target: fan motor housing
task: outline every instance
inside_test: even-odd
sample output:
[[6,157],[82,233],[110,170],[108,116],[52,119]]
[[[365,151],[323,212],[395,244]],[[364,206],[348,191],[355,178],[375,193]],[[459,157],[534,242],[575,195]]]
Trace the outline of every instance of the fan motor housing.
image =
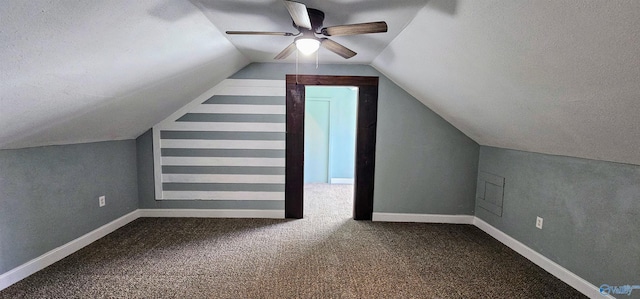
[[[307,8],[308,15],[311,22],[312,28],[311,30],[317,33],[320,31],[323,26],[323,23],[325,16],[324,12],[321,11],[313,8]],[[302,29],[298,27],[295,23],[296,22],[292,22],[294,28],[295,28],[299,30]]]

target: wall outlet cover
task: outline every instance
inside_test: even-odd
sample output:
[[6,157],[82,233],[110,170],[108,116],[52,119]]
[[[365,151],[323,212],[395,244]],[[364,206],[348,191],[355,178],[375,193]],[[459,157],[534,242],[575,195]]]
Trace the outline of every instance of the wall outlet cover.
[[543,225],[543,218],[542,218],[538,216],[536,219],[536,226],[538,229],[542,229]]
[[101,207],[105,206],[106,202],[106,197],[104,196],[100,196],[99,199],[99,207]]

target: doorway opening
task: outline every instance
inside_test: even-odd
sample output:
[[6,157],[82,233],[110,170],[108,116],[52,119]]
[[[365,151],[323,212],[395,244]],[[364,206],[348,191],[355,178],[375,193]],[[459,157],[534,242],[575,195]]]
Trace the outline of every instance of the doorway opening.
[[371,220],[373,211],[373,195],[375,168],[375,145],[377,118],[378,77],[338,76],[291,75],[286,75],[286,137],[285,218],[303,218],[304,170],[304,138],[305,100],[306,86],[352,86],[357,88],[356,140],[354,182],[354,201],[353,218],[357,220]]
[[353,203],[354,195],[353,188],[355,173],[356,129],[358,88],[343,86],[306,86],[305,93],[304,148],[304,208],[307,215],[347,218],[353,217]]

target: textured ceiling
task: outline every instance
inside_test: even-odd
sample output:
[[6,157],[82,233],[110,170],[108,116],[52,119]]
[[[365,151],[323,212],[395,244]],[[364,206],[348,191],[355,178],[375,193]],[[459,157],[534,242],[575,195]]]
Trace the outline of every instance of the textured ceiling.
[[[306,7],[319,9],[325,13],[324,27],[339,25],[379,21],[386,21],[389,29],[387,33],[381,33],[353,36],[330,37],[335,41],[357,52],[356,56],[347,60],[323,48],[319,52],[319,63],[347,63],[368,64],[406,27],[416,14],[425,4],[427,0],[404,0],[400,1],[378,0],[303,0]],[[293,26],[288,12],[281,0],[202,0],[198,2],[194,1],[221,32],[232,30],[247,31],[269,31],[298,33]],[[273,58],[281,51],[294,41],[294,37],[232,35],[227,38],[245,55],[253,61],[260,62],[273,62]],[[308,58],[300,55],[298,60],[315,62],[315,54]],[[296,62],[295,52],[284,61],[291,62]]]
[[[371,64],[480,144],[538,152],[636,164],[640,161],[640,1],[626,0],[553,1],[384,0],[303,0],[309,6],[326,12],[325,26],[384,20],[389,24],[389,33],[334,38],[359,53],[355,58],[345,60],[325,50],[320,51],[320,63],[348,63]],[[292,31],[286,10],[279,0],[196,0],[98,1],[39,1],[5,1],[0,12],[0,148],[8,148],[133,138],[251,61],[268,61],[292,41],[292,37],[225,36],[225,30],[259,30]],[[287,61],[296,61],[293,54]]]
[[529,151],[636,164],[640,163],[640,1],[460,1],[430,1],[417,15],[413,21],[372,64],[433,110],[480,144]]
[[188,1],[4,1],[0,12],[0,148],[9,148],[134,138],[249,62],[211,23],[198,8]]

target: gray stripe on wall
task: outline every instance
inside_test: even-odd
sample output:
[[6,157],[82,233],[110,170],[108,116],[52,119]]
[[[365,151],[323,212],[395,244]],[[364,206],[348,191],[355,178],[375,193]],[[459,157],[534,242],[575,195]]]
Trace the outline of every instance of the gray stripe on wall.
[[242,201],[234,200],[188,200],[190,201],[182,200],[164,200],[159,202],[163,208],[180,208],[203,209],[221,209],[242,210],[246,209],[251,210],[284,210],[284,201],[280,200],[240,200]]
[[162,166],[162,173],[169,174],[244,174],[267,175],[285,175],[285,167],[243,167],[221,166]]
[[271,158],[285,158],[285,150],[240,149],[191,149],[163,148],[161,151],[161,156],[166,157],[172,156],[179,157],[240,157]]
[[285,105],[285,97],[275,96],[222,96],[216,95],[211,98],[202,104],[231,104],[254,105]]
[[189,139],[212,140],[285,140],[285,133],[275,132],[218,132],[196,131],[161,131],[161,139]]
[[166,191],[222,191],[267,192],[284,192],[285,188],[285,184],[244,184],[208,183],[163,183],[163,190]]
[[183,116],[176,121],[179,122],[239,122],[262,123],[285,123],[285,115],[256,114],[224,114],[202,113],[188,113]]
[[[285,150],[280,146],[276,147],[268,146],[270,144],[284,144],[286,137],[285,132],[244,132],[244,127],[236,128],[234,125],[255,127],[255,131],[260,131],[260,124],[282,126],[286,121],[286,116],[282,114],[272,114],[285,107],[285,96],[254,96],[238,95],[234,96],[216,95],[182,115],[175,123],[179,122],[183,125],[190,122],[194,123],[233,123],[228,128],[240,130],[230,132],[208,125],[187,131],[175,130],[160,131],[160,139],[178,141],[173,143],[165,142],[165,149],[161,146],[160,153],[167,163],[172,159],[179,159],[191,161],[206,160],[210,157],[218,160],[233,159],[235,164],[251,165],[251,161],[243,162],[245,158],[262,159],[276,162],[285,160]],[[284,192],[284,184],[222,183],[190,183],[166,182],[161,184],[162,191],[171,191],[184,195],[189,191],[223,191],[256,192]],[[281,176],[285,175],[285,167],[223,166],[167,166],[161,166],[161,174],[187,174],[198,175],[203,174],[236,175],[274,175]],[[214,144],[227,144],[255,144],[256,148],[236,149],[217,148]],[[228,110],[215,110],[208,106],[215,105],[256,105],[252,107],[220,107]],[[245,206],[248,201],[240,200],[241,206]],[[275,107],[268,107],[264,105],[280,105]],[[229,197],[225,201],[234,202]],[[282,163],[272,164],[266,165],[282,165]],[[281,201],[279,208],[283,208]],[[176,148],[170,147],[174,144]]]

